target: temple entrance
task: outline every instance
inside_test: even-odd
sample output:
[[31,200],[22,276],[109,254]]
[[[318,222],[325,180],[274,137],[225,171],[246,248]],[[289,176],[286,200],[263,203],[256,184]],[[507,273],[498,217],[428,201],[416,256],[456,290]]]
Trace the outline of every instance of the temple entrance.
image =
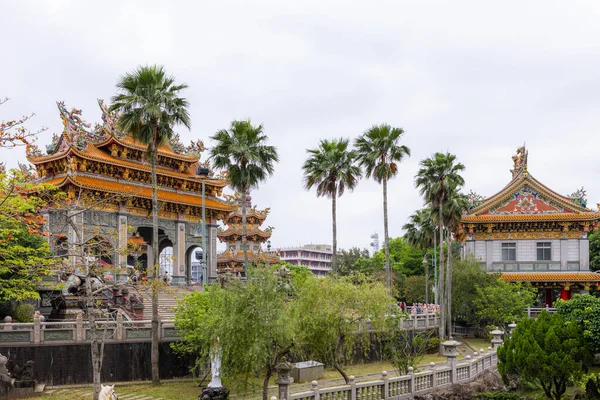
[[201,283],[203,275],[202,260],[202,255],[203,249],[198,245],[192,245],[187,249],[186,254],[186,275],[188,283]]
[[171,244],[162,250],[159,257],[160,270],[161,276],[165,271],[169,277],[173,277],[173,248]]

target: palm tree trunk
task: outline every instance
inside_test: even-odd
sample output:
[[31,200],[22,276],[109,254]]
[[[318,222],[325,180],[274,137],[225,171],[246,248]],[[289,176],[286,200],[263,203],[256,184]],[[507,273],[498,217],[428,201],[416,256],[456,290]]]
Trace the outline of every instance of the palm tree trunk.
[[[440,197],[439,206],[439,224],[438,222],[440,238],[439,242],[440,248],[439,266],[438,283],[438,289],[440,304],[440,306],[439,339],[444,340],[446,335],[445,314],[445,299],[444,292],[445,283],[444,276],[445,278],[444,269],[444,255],[443,248],[444,244],[443,233],[443,221],[442,217],[443,205],[442,200]],[[440,349],[441,351],[441,344]]]
[[246,225],[247,211],[247,204],[246,200],[248,196],[248,190],[244,189],[242,192],[243,199],[242,200],[242,245],[244,253],[244,276],[246,276],[246,268],[248,268],[248,262],[247,229]]
[[384,246],[385,260],[386,282],[386,286],[389,294],[391,294],[391,270],[390,263],[389,248],[388,219],[387,196],[387,179],[383,178],[383,201],[384,223]]
[[337,274],[337,234],[336,211],[336,204],[337,190],[334,190],[332,197],[332,255],[332,269],[334,274]]
[[159,244],[158,231],[159,220],[158,216],[157,179],[157,128],[155,125],[153,139],[151,143],[152,191],[152,247],[153,251],[152,270],[153,275],[152,290],[152,319],[151,362],[152,384],[160,384],[159,367],[159,326],[158,303],[158,289],[157,285],[159,281],[158,277],[159,273]]
[[449,337],[452,336],[452,320],[451,316],[452,294],[452,254],[451,247],[452,243],[451,238],[451,232],[448,233],[447,244],[448,251],[447,262],[446,285],[446,310],[447,308],[446,319],[447,333]]

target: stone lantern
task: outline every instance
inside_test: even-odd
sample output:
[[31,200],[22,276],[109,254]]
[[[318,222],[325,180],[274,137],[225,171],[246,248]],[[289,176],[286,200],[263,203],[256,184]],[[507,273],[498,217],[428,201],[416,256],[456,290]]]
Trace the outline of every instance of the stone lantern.
[[516,327],[516,326],[515,322],[511,322],[513,323],[508,324],[507,329],[508,327],[508,335],[511,335]]
[[449,340],[442,343],[444,356],[446,356],[448,364],[452,370],[452,383],[456,382],[457,377],[456,376],[456,359],[458,355],[458,347],[461,343],[452,339],[450,336]]
[[278,385],[279,394],[278,399],[281,400],[290,400],[290,386],[295,380],[289,375],[293,367],[293,364],[286,362],[282,362],[276,366],[277,371],[278,375],[274,382]]
[[500,329],[496,329],[490,332],[492,334],[493,338],[491,342],[492,342],[493,349],[496,350],[503,342],[502,338],[501,337],[504,333],[505,332],[498,330]]

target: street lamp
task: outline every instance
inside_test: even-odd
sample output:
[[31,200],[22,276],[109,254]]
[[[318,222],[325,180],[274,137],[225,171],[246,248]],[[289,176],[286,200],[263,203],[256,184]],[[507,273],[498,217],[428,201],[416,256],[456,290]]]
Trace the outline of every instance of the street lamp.
[[425,304],[429,304],[429,289],[428,285],[429,271],[429,266],[426,254],[425,254],[423,259],[423,263],[425,270]]
[[202,255],[202,276],[203,288],[205,288],[208,282],[207,280],[208,270],[206,262],[207,247],[206,238],[206,218],[205,195],[205,179],[211,171],[207,168],[202,167],[197,169],[197,173],[202,176],[201,180],[202,186],[202,246],[203,250]]

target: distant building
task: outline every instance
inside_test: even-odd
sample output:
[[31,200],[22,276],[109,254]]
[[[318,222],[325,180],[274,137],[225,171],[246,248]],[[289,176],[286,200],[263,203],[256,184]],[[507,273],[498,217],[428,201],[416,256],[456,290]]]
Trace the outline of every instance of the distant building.
[[296,265],[308,267],[316,276],[325,276],[331,269],[332,248],[331,245],[319,244],[312,244],[299,247],[279,248],[280,259],[292,265]]

